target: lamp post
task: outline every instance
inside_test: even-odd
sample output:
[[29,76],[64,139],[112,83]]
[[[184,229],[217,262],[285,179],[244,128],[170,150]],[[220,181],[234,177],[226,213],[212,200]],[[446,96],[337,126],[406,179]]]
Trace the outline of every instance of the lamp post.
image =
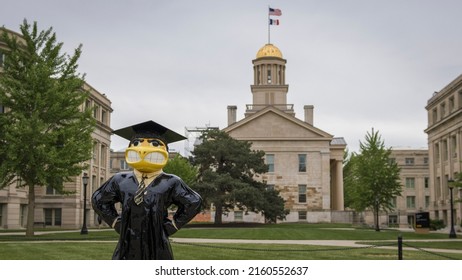
[[450,179],[448,181],[448,186],[450,190],[450,208],[451,218],[450,216],[451,222],[451,226],[449,236],[449,238],[457,238],[454,227],[454,219],[453,200],[453,192],[454,184],[453,186],[454,180]]
[[80,233],[83,234],[88,234],[88,231],[86,225],[86,190],[89,178],[90,177],[86,174],[88,173],[84,173],[82,177],[83,187],[84,204],[83,211],[83,225]]

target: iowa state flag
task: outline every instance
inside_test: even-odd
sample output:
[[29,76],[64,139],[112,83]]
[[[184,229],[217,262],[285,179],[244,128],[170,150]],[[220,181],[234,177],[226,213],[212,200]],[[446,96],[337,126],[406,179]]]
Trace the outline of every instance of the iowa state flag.
[[279,20],[278,19],[274,20],[276,19],[269,19],[269,25],[279,25]]

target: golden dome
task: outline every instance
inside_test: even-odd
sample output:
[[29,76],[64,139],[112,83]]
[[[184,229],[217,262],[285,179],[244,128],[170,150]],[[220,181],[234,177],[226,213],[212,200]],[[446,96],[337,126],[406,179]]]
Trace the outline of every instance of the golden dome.
[[274,57],[283,58],[281,51],[275,46],[272,44],[267,44],[261,48],[260,49],[257,53],[256,58],[269,57]]

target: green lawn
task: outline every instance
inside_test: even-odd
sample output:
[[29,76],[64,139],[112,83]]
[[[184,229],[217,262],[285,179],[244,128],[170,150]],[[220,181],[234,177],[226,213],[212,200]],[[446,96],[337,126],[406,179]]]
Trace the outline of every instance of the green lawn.
[[[447,240],[447,234],[434,233],[426,234],[417,234],[410,232],[401,232],[394,230],[383,230],[379,232],[369,229],[357,229],[348,225],[316,224],[280,224],[276,225],[259,225],[251,227],[214,227],[210,225],[203,225],[184,228],[173,236],[177,238],[185,237],[189,238],[273,240],[356,240],[372,246],[365,248],[301,245],[241,244],[191,244],[172,243],[175,259],[182,260],[394,260],[398,259],[397,244],[397,236],[402,234],[405,247],[417,247],[423,249],[418,251],[405,250],[403,254],[405,260],[429,260],[462,259],[462,240]],[[82,235],[78,232],[50,233],[29,238],[15,235],[0,235],[0,260],[105,260],[110,259],[117,241],[118,235],[111,230],[107,231],[100,231],[89,229],[89,235]],[[430,248],[460,250],[457,254],[442,252],[429,252]],[[394,249],[380,249],[383,245],[394,246]]]
[[[391,249],[365,248],[350,248],[327,246],[289,245],[234,244],[185,244],[173,243],[173,248],[175,259],[182,260],[398,260],[397,250]],[[0,243],[0,260],[107,260],[111,258],[116,242],[80,242],[70,241],[72,242],[32,243]],[[462,259],[462,250],[460,254],[440,253],[436,254],[418,251],[404,251],[404,260],[433,260]]]
[[397,240],[398,235],[402,235],[403,239],[445,239],[449,235],[440,233],[418,234],[411,232],[402,232],[395,230],[382,230],[378,232],[372,229],[366,228],[355,228],[350,225],[338,224],[306,224],[287,223],[283,224],[268,225],[249,228],[243,227],[231,228],[197,227],[185,228],[175,234],[175,237],[192,238],[234,239],[252,239],[283,240]]

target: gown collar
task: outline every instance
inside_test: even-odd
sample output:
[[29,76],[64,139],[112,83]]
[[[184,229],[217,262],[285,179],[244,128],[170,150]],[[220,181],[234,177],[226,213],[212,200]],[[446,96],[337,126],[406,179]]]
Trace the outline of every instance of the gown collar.
[[162,169],[158,171],[149,173],[143,173],[135,169],[134,172],[134,174],[138,182],[142,182],[141,181],[143,177],[145,178],[144,181],[146,186],[147,186],[156,178],[163,173],[163,171]]

